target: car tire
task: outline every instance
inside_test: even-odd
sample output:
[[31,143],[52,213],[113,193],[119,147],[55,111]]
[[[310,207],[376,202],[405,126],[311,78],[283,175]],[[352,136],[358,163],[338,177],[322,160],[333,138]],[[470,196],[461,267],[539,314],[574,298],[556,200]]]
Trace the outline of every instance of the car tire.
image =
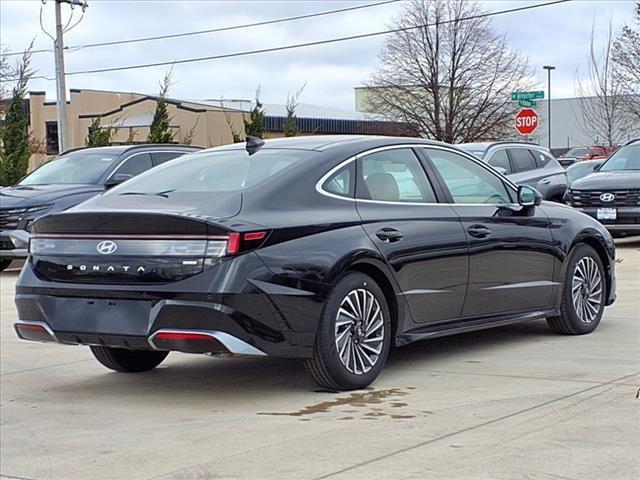
[[100,346],[90,346],[91,351],[100,364],[114,371],[131,373],[148,371],[158,366],[167,356],[169,352],[165,351],[128,350],[128,349]]
[[568,335],[580,335],[590,333],[596,329],[600,322],[603,314],[606,300],[606,281],[602,262],[596,251],[588,245],[580,244],[572,250],[568,263],[563,284],[563,292],[560,307],[560,315],[547,318],[548,325],[557,333]]
[[312,359],[305,359],[305,367],[311,378],[323,388],[333,390],[352,390],[364,388],[376,380],[386,361],[392,340],[391,320],[388,306],[383,292],[373,279],[361,273],[353,272],[345,275],[336,283],[328,296],[320,318],[314,346]]
[[12,260],[10,259],[0,259],[0,272],[1,272],[8,268],[12,262]]

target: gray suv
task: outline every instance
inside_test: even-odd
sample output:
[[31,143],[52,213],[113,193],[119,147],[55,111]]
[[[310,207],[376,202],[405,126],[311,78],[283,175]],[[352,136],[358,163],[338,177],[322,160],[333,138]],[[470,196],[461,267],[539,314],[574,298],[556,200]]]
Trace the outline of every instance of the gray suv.
[[483,143],[469,143],[456,146],[478,157],[506,176],[517,185],[527,185],[535,188],[541,192],[545,200],[562,202],[567,186],[566,172],[549,150],[536,144],[519,142],[487,142]]
[[197,151],[201,147],[167,144],[143,144],[138,145],[83,148],[70,150],[44,164],[13,186],[0,189],[0,271],[6,269],[13,260],[26,258],[31,224],[38,218],[46,214],[64,211],[134,176],[155,166],[188,153]]

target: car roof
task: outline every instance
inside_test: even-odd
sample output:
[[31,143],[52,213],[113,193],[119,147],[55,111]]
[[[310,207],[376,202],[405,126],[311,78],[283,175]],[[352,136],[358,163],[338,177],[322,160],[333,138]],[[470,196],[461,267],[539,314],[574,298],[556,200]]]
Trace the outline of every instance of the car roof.
[[[265,145],[260,148],[269,149],[290,149],[322,151],[337,148],[349,149],[349,147],[360,148],[364,150],[381,146],[400,144],[408,144],[445,145],[451,148],[455,148],[455,146],[440,142],[422,138],[408,137],[399,137],[368,135],[311,135],[309,136],[289,137],[285,138],[269,139],[264,139]],[[233,144],[225,145],[205,150],[203,152],[214,151],[245,150],[245,142]]]
[[138,144],[134,145],[118,145],[98,147],[81,147],[67,150],[60,155],[62,155],[79,151],[88,152],[118,154],[122,154],[129,151],[138,150],[147,150],[151,149],[155,150],[160,149],[183,149],[189,151],[201,150],[203,147],[179,144]]

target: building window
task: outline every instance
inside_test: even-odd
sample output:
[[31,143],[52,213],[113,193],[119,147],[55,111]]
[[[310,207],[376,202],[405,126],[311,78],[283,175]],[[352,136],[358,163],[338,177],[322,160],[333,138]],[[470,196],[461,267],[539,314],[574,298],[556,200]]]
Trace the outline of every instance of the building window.
[[46,122],[46,154],[51,155],[55,155],[59,154],[58,135],[58,127],[57,122]]

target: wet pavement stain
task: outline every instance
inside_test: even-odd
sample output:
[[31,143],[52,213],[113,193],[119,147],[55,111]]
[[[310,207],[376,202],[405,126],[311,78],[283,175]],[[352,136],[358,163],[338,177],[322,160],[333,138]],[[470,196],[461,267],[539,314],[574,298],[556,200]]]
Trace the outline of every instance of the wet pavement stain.
[[391,389],[377,390],[371,390],[364,392],[359,392],[353,393],[348,396],[307,406],[297,411],[291,412],[258,412],[258,415],[289,416],[299,417],[321,413],[326,413],[333,408],[347,405],[353,407],[366,407],[373,404],[381,404],[386,400],[396,400],[392,397],[401,397],[409,394],[398,388]]
[[391,406],[395,408],[407,407],[408,405],[407,403],[399,402],[395,402],[391,403]]

